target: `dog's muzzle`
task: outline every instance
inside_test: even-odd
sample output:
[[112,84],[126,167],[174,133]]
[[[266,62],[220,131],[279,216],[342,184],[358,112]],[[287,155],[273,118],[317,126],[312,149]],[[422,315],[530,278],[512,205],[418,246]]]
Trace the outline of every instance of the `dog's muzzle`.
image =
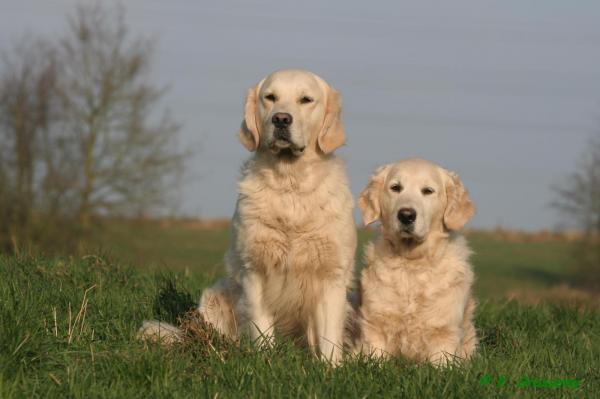
[[273,135],[273,139],[269,147],[274,154],[283,155],[300,156],[304,151],[305,147],[297,145],[293,140],[291,135],[290,128],[293,122],[292,114],[279,112],[274,114],[271,120],[274,126]]
[[290,131],[286,128],[282,128],[276,127],[273,135],[275,140],[277,141],[281,141],[286,142],[291,144],[291,136]]
[[399,222],[399,232],[402,237],[407,238],[411,238],[414,236],[415,224],[417,217],[417,211],[413,208],[401,208],[397,214],[397,218]]

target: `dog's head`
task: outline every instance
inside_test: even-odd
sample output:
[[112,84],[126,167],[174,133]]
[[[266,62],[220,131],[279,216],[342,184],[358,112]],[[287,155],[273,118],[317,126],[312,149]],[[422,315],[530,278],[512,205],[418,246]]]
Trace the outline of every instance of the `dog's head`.
[[417,159],[411,159],[380,167],[371,178],[367,186],[360,195],[358,202],[366,226],[380,219],[386,236],[401,242],[414,244],[426,241],[431,232],[442,232],[460,230],[474,214],[474,207],[465,188],[458,175],[430,162]]
[[341,121],[341,106],[339,94],[322,79],[310,72],[301,70],[281,70],[273,73],[265,78],[249,91],[246,100],[244,118],[239,135],[241,143],[250,151],[263,151],[290,159],[296,159],[308,153],[328,154],[345,143],[345,136]]

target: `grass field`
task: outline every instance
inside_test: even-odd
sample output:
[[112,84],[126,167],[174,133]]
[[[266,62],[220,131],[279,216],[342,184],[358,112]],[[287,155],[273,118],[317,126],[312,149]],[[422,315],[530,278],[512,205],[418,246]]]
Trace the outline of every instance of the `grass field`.
[[[483,341],[479,353],[471,363],[451,369],[438,370],[397,360],[379,363],[368,359],[352,359],[334,370],[284,341],[267,351],[258,351],[245,341],[237,346],[216,339],[185,343],[168,348],[135,340],[135,334],[143,319],[156,318],[172,321],[194,305],[202,288],[222,273],[222,257],[228,235],[226,227],[208,230],[176,225],[167,228],[152,224],[113,224],[108,235],[97,239],[102,245],[89,251],[91,255],[61,259],[26,256],[0,257],[0,398],[59,397],[141,397],[406,397],[411,398],[470,397],[600,397],[600,312],[592,307],[573,307],[549,304],[534,306],[502,300],[504,293],[515,289],[540,291],[570,277],[567,266],[572,244],[564,242],[508,242],[481,234],[470,235],[470,241],[476,252],[474,262],[478,279],[476,290],[481,300],[476,320]],[[367,239],[369,232],[361,232],[361,241]]]
[[[117,258],[128,262],[143,270],[171,270],[182,272],[190,278],[196,278],[214,280],[224,272],[223,256],[228,244],[229,230],[227,226],[212,228],[201,228],[183,223],[173,223],[166,227],[154,222],[139,222],[135,223],[110,223],[103,235],[97,238],[97,243],[89,252],[105,251]],[[468,236],[470,244],[474,251],[473,261],[477,277],[475,288],[478,298],[501,298],[510,290],[540,291],[564,281],[569,281],[573,244],[566,241],[506,241],[491,234],[473,233]],[[359,232],[359,241],[357,259],[357,267],[362,268],[362,247],[374,234],[362,228]]]

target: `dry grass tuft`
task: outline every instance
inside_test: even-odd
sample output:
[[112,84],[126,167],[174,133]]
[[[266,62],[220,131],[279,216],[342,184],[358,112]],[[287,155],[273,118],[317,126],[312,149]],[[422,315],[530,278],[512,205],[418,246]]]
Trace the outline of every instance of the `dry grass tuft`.
[[191,310],[179,318],[179,327],[182,332],[182,344],[207,354],[211,353],[216,354],[223,362],[229,353],[232,347],[237,345],[239,342],[230,339],[222,334],[204,320],[201,314],[196,310]]
[[[584,233],[577,230],[557,232],[559,231],[544,230],[528,232],[529,231],[512,230],[499,227],[491,230],[468,229],[464,232],[468,235],[478,235],[487,238],[498,240],[513,242],[578,242],[584,240],[586,237]],[[600,240],[600,237],[595,237],[594,240]]]
[[566,284],[559,285],[539,292],[534,292],[523,290],[513,290],[508,292],[506,296],[508,300],[515,300],[526,304],[537,305],[546,303],[564,305],[579,309],[600,309],[600,294],[576,288]]

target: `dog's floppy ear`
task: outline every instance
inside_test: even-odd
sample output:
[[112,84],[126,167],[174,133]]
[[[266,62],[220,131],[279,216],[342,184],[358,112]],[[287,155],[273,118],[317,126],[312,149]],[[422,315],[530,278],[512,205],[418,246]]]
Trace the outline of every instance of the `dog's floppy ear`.
[[447,203],[444,215],[444,224],[447,230],[454,231],[461,229],[473,216],[475,213],[475,208],[470,199],[468,192],[465,188],[461,180],[457,174],[453,172],[447,171],[446,191],[447,199]]
[[376,221],[381,218],[381,209],[379,197],[386,177],[391,165],[385,165],[378,168],[370,179],[368,185],[360,194],[358,200],[358,206],[362,215],[364,225],[366,226]]
[[318,137],[318,145],[323,153],[328,154],[332,152],[344,144],[346,140],[346,138],[341,119],[341,101],[339,93],[329,86],[327,96],[327,102],[325,108],[325,114],[324,123]]
[[259,91],[263,81],[261,81],[254,87],[248,90],[248,93],[246,99],[244,113],[244,119],[242,122],[239,134],[239,139],[243,146],[250,151],[256,151],[259,145],[259,140],[260,136],[256,117],[257,109],[257,100]]

